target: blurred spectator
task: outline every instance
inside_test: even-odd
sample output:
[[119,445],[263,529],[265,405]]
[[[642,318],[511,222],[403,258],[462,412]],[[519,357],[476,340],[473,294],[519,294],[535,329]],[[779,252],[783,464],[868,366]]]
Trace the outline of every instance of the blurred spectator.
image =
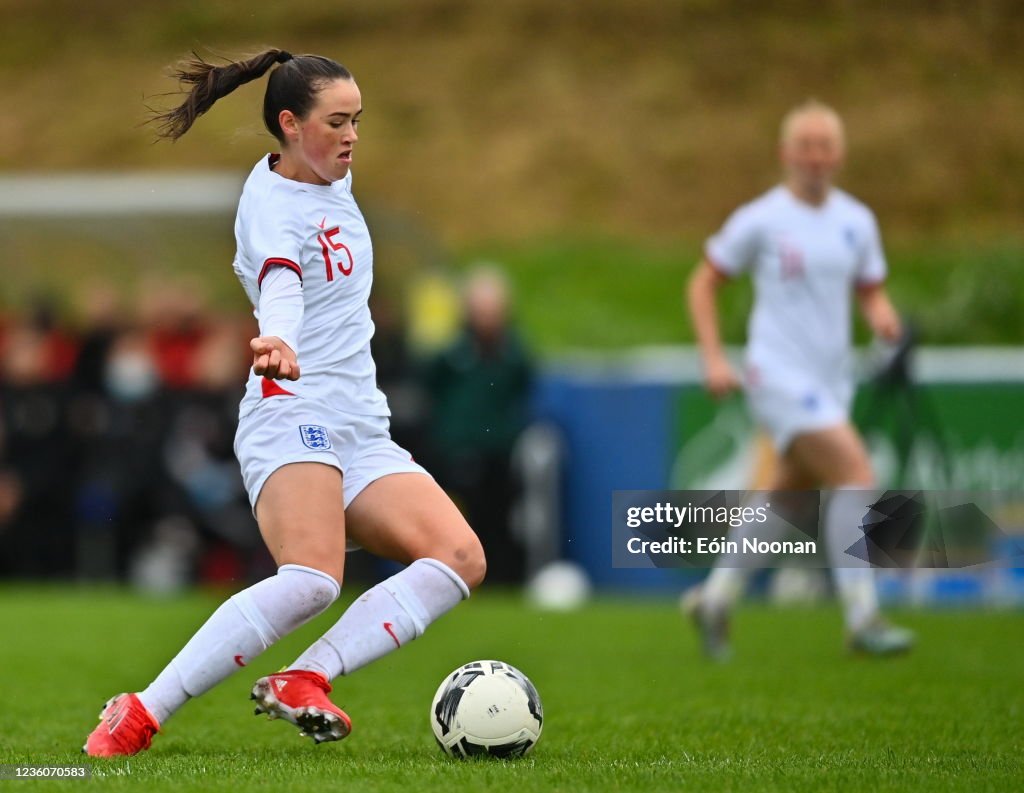
[[[252,515],[233,449],[239,402],[245,380],[249,333],[229,321],[210,325],[195,356],[193,368],[194,388],[176,394],[168,418],[169,431],[163,446],[162,456],[167,472],[184,497],[179,516],[206,540],[205,549],[199,560],[199,575],[205,583],[224,583],[249,577],[253,567],[262,561],[265,551]],[[175,553],[184,546],[180,530],[172,534],[165,525],[160,532],[168,553]]]
[[161,380],[169,389],[189,388],[196,383],[196,356],[203,342],[206,331],[204,317],[204,301],[202,292],[196,284],[186,280],[170,284],[160,281],[145,284],[141,291],[142,320],[148,331],[149,342]]
[[80,329],[74,334],[62,327],[48,301],[39,300],[22,315],[0,317],[0,575],[27,577],[68,576],[151,580],[151,589],[169,590],[194,580],[222,581],[231,578],[262,577],[270,557],[252,552],[258,536],[232,451],[239,399],[247,367],[252,318],[213,320],[205,311],[197,289],[185,282],[141,290],[135,318],[121,311],[116,291],[101,285],[82,292]]
[[[143,284],[127,312],[114,288],[102,283],[83,289],[78,302],[79,325],[75,333],[62,326],[50,302],[39,299],[23,314],[0,317],[0,575],[27,577],[70,576],[124,580],[156,592],[170,592],[193,582],[224,583],[265,577],[274,567],[260,540],[233,452],[238,405],[250,362],[248,342],[254,328],[253,318],[213,316],[194,283],[163,281]],[[490,553],[490,580],[511,582],[523,579],[523,550],[510,534],[509,515],[516,491],[510,453],[526,421],[530,373],[529,359],[510,320],[507,283],[499,270],[483,267],[471,273],[463,293],[461,332],[422,370],[415,365],[402,309],[381,292],[372,305],[376,329],[373,347],[380,385],[390,399],[394,437],[423,461],[460,504]],[[360,575],[362,559],[353,558],[350,573]]]
[[464,315],[458,288],[446,274],[432,269],[421,273],[410,282],[407,296],[409,339],[418,354],[430,355],[449,345],[458,333]]
[[160,379],[144,333],[134,328],[121,331],[111,341],[102,371],[103,392],[89,400],[76,400],[72,418],[72,430],[80,450],[75,481],[74,520],[78,543],[77,572],[88,577],[106,578],[125,573],[127,559],[145,537],[146,530],[169,504],[166,477],[160,467],[160,451],[166,431],[168,406],[162,396]]
[[494,582],[520,582],[524,571],[524,552],[510,533],[509,517],[516,490],[511,463],[513,445],[526,424],[531,372],[529,357],[510,320],[508,287],[503,274],[494,267],[480,266],[471,273],[464,288],[464,328],[454,342],[429,362],[424,379],[431,401],[430,442],[432,471],[460,506],[483,542],[488,558],[488,579]]
[[371,310],[375,329],[370,349],[376,366],[377,384],[386,395],[391,412],[390,431],[392,438],[402,447],[410,450],[414,455],[421,454],[426,445],[427,407],[423,384],[418,376],[414,356],[410,348],[406,324],[400,308],[390,297],[378,294],[371,297]]
[[63,382],[73,371],[78,353],[78,346],[74,338],[58,325],[56,309],[52,302],[44,296],[37,296],[33,303],[29,323],[30,327],[39,334],[41,345],[39,351],[42,380],[48,383]]
[[123,313],[120,307],[117,294],[110,288],[104,285],[93,285],[83,292],[80,309],[83,325],[80,335],[80,348],[73,376],[73,384],[76,390],[92,394],[102,393],[104,368],[110,346],[123,322]]
[[27,320],[15,321],[8,328],[0,355],[0,426],[3,436],[0,445],[0,473],[3,483],[6,519],[0,514],[4,552],[0,567],[3,571],[29,575],[40,575],[67,567],[72,552],[67,520],[68,494],[66,486],[72,475],[73,450],[68,443],[64,419],[65,391],[58,378],[69,369],[68,362],[73,360],[73,347],[64,335],[57,330],[50,315],[38,307]]

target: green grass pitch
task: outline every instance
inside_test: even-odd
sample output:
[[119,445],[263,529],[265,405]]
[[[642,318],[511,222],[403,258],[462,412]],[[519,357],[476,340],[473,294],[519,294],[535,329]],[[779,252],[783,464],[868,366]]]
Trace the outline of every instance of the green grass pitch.
[[[437,791],[536,791],[989,790],[1024,790],[1024,615],[1019,612],[909,612],[895,616],[918,632],[919,648],[907,657],[880,661],[850,658],[841,649],[839,615],[832,607],[778,610],[753,605],[738,612],[735,627],[736,660],[725,666],[708,665],[698,656],[696,638],[668,600],[600,600],[576,613],[556,614],[531,611],[513,594],[483,592],[432,627],[424,638],[353,676],[336,682],[334,698],[354,717],[354,734],[346,741],[316,747],[289,724],[253,717],[247,691],[257,676],[285,665],[342,611],[339,605],[205,696],[188,704],[159,734],[150,753],[126,760],[90,762],[94,780],[0,782],[0,786],[28,789],[186,791],[212,790]],[[77,764],[85,760],[79,750],[107,696],[144,686],[220,600],[204,594],[157,601],[110,589],[7,587],[0,589],[0,662],[5,694],[0,714],[0,763]],[[535,752],[524,760],[460,762],[444,758],[435,746],[428,722],[429,702],[442,676],[465,661],[496,657],[518,666],[534,680],[545,704],[544,734]]]

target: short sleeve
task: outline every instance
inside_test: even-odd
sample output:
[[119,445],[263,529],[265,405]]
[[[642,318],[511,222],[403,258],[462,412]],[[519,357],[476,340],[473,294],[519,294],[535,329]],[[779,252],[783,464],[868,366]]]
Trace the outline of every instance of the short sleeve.
[[878,225],[874,215],[868,210],[866,226],[866,237],[861,252],[856,271],[855,282],[860,286],[869,286],[879,284],[885,281],[887,274],[887,264],[883,250]]
[[302,279],[301,256],[305,240],[304,225],[294,212],[289,212],[287,206],[276,206],[273,202],[267,201],[254,211],[249,220],[246,237],[246,248],[257,274],[257,285],[260,286],[267,275],[274,267],[284,267],[290,269]]
[[707,240],[705,247],[705,258],[716,270],[729,277],[734,277],[748,270],[756,257],[759,234],[759,228],[756,215],[751,206],[747,205],[735,211],[718,232]]

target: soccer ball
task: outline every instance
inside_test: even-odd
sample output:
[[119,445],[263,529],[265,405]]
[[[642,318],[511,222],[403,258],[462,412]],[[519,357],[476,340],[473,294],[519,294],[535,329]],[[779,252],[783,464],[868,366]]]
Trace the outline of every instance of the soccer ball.
[[445,677],[434,696],[430,715],[433,732],[442,751],[454,757],[462,758],[477,755],[488,755],[501,758],[519,757],[528,753],[540,738],[543,721],[543,709],[537,690],[524,674],[507,663],[494,660],[481,660],[463,665]]

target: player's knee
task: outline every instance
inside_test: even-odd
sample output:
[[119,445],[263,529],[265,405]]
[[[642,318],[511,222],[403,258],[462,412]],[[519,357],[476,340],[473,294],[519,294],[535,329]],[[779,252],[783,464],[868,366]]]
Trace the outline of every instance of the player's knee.
[[487,569],[487,562],[485,553],[481,543],[477,540],[472,559],[472,569],[469,578],[465,579],[470,589],[475,589],[482,583],[486,575]]
[[275,555],[280,565],[296,565],[306,569],[316,571],[332,580],[340,587],[343,583],[346,555],[346,548],[343,540],[327,529],[321,529],[313,536],[303,536],[296,526],[284,547]]
[[859,472],[853,484],[856,487],[862,489],[873,489],[877,487],[877,481],[872,471],[869,469],[863,472]]
[[486,572],[486,559],[483,547],[476,535],[470,532],[468,537],[451,551],[449,565],[462,579],[471,590],[476,588],[483,582]]

